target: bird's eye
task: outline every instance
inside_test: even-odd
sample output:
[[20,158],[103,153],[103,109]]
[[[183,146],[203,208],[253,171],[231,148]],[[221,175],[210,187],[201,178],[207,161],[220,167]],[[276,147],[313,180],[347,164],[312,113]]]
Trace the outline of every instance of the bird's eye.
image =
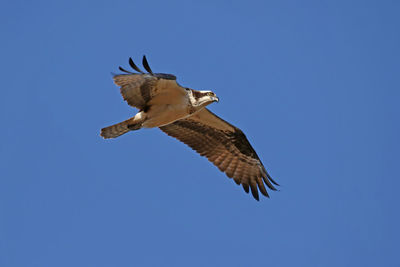
[[212,92],[208,92],[207,95],[209,96],[213,96],[213,93]]

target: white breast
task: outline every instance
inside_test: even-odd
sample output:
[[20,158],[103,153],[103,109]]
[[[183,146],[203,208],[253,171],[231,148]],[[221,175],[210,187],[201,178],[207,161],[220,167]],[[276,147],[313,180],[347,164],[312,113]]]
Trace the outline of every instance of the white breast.
[[152,102],[151,108],[149,110],[146,114],[147,119],[142,126],[146,128],[160,127],[171,123],[177,120],[182,119],[191,115],[188,113],[189,109],[188,110],[189,103],[187,95],[183,96],[178,96],[170,99],[164,98],[160,98],[159,100]]

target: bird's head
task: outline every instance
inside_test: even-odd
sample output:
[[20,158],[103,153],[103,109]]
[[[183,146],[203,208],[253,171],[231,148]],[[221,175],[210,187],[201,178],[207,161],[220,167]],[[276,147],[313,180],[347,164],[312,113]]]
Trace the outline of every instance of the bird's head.
[[192,104],[195,107],[200,107],[198,108],[204,107],[214,102],[218,102],[219,100],[219,98],[211,91],[199,91],[191,89],[192,94],[190,96]]

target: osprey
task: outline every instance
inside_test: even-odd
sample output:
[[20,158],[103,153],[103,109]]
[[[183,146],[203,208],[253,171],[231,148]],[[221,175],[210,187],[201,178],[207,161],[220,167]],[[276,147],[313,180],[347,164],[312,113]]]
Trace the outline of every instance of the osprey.
[[129,65],[139,73],[134,73],[119,67],[125,74],[115,75],[113,78],[116,85],[120,87],[120,92],[128,104],[139,109],[138,113],[133,117],[120,123],[101,129],[101,136],[106,139],[115,138],[130,131],[138,130],[142,128],[159,128],[168,135],[173,137],[184,143],[205,157],[239,185],[241,184],[247,194],[251,188],[252,196],[259,201],[258,189],[264,196],[269,197],[264,182],[271,190],[276,190],[273,184],[278,185],[270,176],[244,134],[241,130],[220,118],[206,108],[210,104],[220,100],[212,91],[200,91],[180,86],[176,81],[176,76],[169,74],[153,73],[149,66],[145,56],[142,62],[147,74],[137,67],[131,58],[129,58]]

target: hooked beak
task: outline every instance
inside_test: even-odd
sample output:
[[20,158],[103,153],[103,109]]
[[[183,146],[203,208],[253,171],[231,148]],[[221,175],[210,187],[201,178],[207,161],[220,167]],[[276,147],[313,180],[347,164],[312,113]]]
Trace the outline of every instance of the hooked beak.
[[219,98],[216,96],[214,98],[213,96],[213,100],[216,102],[219,102]]

